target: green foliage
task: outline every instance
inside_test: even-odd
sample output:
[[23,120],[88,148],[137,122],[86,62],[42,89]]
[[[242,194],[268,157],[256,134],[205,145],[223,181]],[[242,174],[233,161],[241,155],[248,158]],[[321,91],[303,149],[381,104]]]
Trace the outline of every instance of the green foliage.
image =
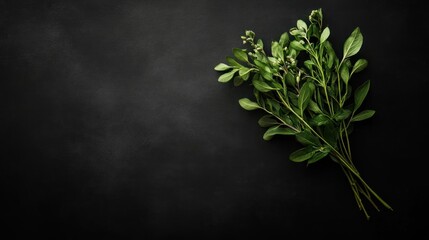
[[311,146],[307,146],[307,147],[302,148],[292,153],[289,157],[290,160],[296,162],[301,162],[305,161],[309,159],[315,154],[316,150]]
[[273,126],[271,127],[264,133],[263,138],[265,140],[271,140],[274,135],[295,135],[296,133],[296,131],[290,128],[281,127],[281,125],[276,125],[278,126]]
[[370,87],[370,81],[368,80],[356,89],[354,97],[354,109],[357,110],[361,105],[366,97]]
[[365,110],[355,115],[351,120],[352,121],[362,121],[372,117],[375,113],[375,111],[373,110]]
[[321,44],[325,42],[329,36],[330,34],[330,30],[327,26],[322,32],[321,34],[320,41]]
[[344,44],[343,55],[343,59],[348,58],[358,53],[363,43],[363,36],[361,33],[359,28],[356,28],[347,39]]
[[255,102],[253,102],[247,98],[243,98],[239,100],[239,103],[242,108],[246,110],[255,110],[260,108],[260,106]]
[[352,161],[349,137],[354,127],[354,122],[366,120],[374,115],[374,110],[357,111],[362,105],[369,91],[370,81],[363,82],[353,93],[352,88],[354,74],[358,73],[366,68],[369,63],[364,59],[358,59],[353,65],[351,58],[359,52],[363,44],[363,35],[357,27],[344,42],[342,58],[338,58],[329,40],[331,32],[329,28],[323,26],[323,18],[322,9],[312,11],[308,22],[298,20],[296,26],[281,35],[278,41],[271,41],[270,54],[265,52],[262,39],[255,39],[255,33],[250,30],[245,31],[245,35],[241,37],[246,48],[233,48],[233,57],[226,57],[226,63],[220,63],[214,69],[223,73],[219,78],[219,82],[229,82],[232,78],[236,86],[240,85],[247,80],[254,88],[254,100],[244,98],[239,100],[240,106],[247,110],[253,110],[260,109],[266,113],[257,121],[261,127],[268,128],[262,137],[266,140],[270,140],[276,135],[293,135],[304,147],[290,154],[289,159],[295,162],[306,162],[312,164],[324,159],[331,159],[340,165],[346,175],[352,189],[359,208],[369,217],[361,198],[366,198],[371,204],[377,208],[372,198],[376,199],[387,208],[392,208],[372,190],[359,174]]

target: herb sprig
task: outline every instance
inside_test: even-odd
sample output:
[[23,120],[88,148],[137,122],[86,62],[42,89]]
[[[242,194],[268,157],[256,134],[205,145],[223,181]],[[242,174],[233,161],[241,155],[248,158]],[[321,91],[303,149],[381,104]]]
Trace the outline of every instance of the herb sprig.
[[309,17],[309,23],[302,20],[297,20],[297,25],[281,35],[279,40],[271,43],[270,54],[264,51],[264,42],[260,39],[256,39],[253,31],[247,30],[241,38],[246,47],[233,49],[234,57],[226,57],[226,63],[219,63],[214,69],[223,73],[217,81],[224,83],[232,81],[236,87],[248,81],[253,86],[254,100],[243,98],[239,100],[240,106],[247,110],[261,110],[266,113],[257,121],[261,127],[268,128],[263,136],[264,140],[270,140],[276,135],[292,135],[304,146],[289,155],[289,159],[295,162],[305,162],[309,165],[328,157],[340,166],[346,177],[352,190],[359,209],[363,211],[366,217],[370,217],[362,199],[366,199],[378,212],[380,203],[388,209],[393,210],[363,179],[353,162],[349,136],[352,132],[354,123],[371,118],[376,112],[370,109],[361,110],[361,106],[367,95],[370,88],[370,80],[366,81],[353,91],[350,81],[353,76],[366,68],[368,64],[367,60],[363,59],[352,61],[351,57],[355,56],[361,48],[363,43],[363,36],[359,28],[355,29],[344,43],[342,56],[338,57],[328,39],[330,35],[330,27],[324,27],[322,9],[312,11]]

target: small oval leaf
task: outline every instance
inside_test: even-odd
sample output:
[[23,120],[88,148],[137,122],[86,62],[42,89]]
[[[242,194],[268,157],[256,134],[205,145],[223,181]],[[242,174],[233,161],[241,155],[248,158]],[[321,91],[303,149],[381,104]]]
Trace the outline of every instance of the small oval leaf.
[[328,118],[327,116],[323,114],[319,114],[317,115],[310,120],[314,125],[319,126],[325,125],[330,122],[329,116]]
[[266,82],[254,79],[252,82],[253,86],[258,90],[261,92],[268,92],[274,90],[279,90],[279,88],[273,87],[267,84]]
[[244,67],[242,68],[240,68],[239,72],[239,76],[243,78],[243,80],[248,80],[250,73],[251,69]]
[[292,71],[288,71],[285,76],[286,83],[292,86],[295,86],[296,84],[296,80],[295,76],[290,72]]
[[350,78],[349,68],[348,68],[346,64],[342,64],[341,66],[340,73],[341,78],[344,82],[344,83],[348,84],[348,82]]
[[274,135],[295,135],[296,133],[297,132],[290,128],[288,128],[280,127],[279,125],[277,126],[273,126],[271,127],[264,133],[263,138],[265,140],[271,140]]
[[296,139],[301,143],[304,145],[308,145],[319,146],[320,144],[320,143],[319,139],[315,136],[309,131],[307,130],[305,130],[301,132],[296,134]]
[[327,27],[322,31],[320,39],[320,43],[322,43],[326,41],[330,34],[330,29]]
[[358,59],[360,60],[357,60],[353,67],[352,72],[352,74],[356,72],[356,73],[361,71],[366,68],[368,64],[367,60],[363,59]]
[[375,113],[375,111],[373,110],[363,110],[363,111],[356,115],[350,120],[353,122],[361,121],[371,118]]
[[280,44],[283,49],[289,41],[289,36],[287,32],[284,32],[281,36],[279,41],[279,45]]
[[336,114],[335,112],[334,119],[337,121],[341,121],[348,118],[351,114],[351,110],[347,109],[344,109],[340,108],[337,112]]
[[315,113],[322,113],[321,109],[319,107],[316,102],[315,102],[312,100],[311,99],[308,106],[309,110],[313,111]]
[[315,88],[314,84],[308,81],[306,82],[305,82],[300,90],[298,98],[298,106],[301,112],[301,116],[306,107],[307,107]]
[[305,47],[299,42],[295,40],[290,43],[290,47],[292,47],[292,48],[300,51],[305,50]]
[[370,87],[370,82],[369,80],[365,82],[355,90],[354,99],[354,104],[355,102],[354,109],[355,111],[360,107],[366,97]]
[[298,29],[307,31],[307,25],[303,20],[299,19],[298,21],[297,19],[297,27]]
[[238,76],[234,77],[233,81],[233,85],[236,86],[236,87],[241,85],[244,81],[242,77]]
[[302,148],[290,154],[289,159],[294,162],[301,162],[305,161],[309,159],[313,156],[316,151],[313,147],[309,146],[308,147]]
[[273,41],[271,45],[271,49],[272,55],[273,56],[277,58],[281,58],[280,59],[284,60],[284,57],[283,48],[278,42],[274,41]]
[[234,48],[233,51],[234,56],[239,60],[244,62],[248,62],[248,57],[246,51],[242,49],[236,48]]
[[313,61],[309,60],[306,60],[304,63],[305,67],[311,71],[313,67],[311,66],[315,65]]
[[234,76],[234,74],[239,70],[237,69],[233,69],[232,71],[225,73],[220,76],[219,75],[218,81],[224,83],[225,83],[231,80]]
[[252,101],[247,98],[243,98],[239,100],[239,102],[240,106],[246,110],[255,110],[260,108],[260,107],[257,103]]
[[318,150],[320,151],[315,152],[311,158],[309,159],[308,160],[307,164],[312,164],[322,159],[328,155],[329,153],[329,151],[322,151]]
[[232,68],[232,67],[224,63],[219,63],[219,64],[215,66],[214,70],[219,71],[224,71],[229,69]]
[[226,57],[226,60],[229,65],[235,67],[239,67],[237,68],[244,67],[236,61],[236,60],[231,57]]
[[258,121],[259,126],[264,127],[270,127],[274,125],[279,125],[279,122],[270,115],[265,115],[261,117]]

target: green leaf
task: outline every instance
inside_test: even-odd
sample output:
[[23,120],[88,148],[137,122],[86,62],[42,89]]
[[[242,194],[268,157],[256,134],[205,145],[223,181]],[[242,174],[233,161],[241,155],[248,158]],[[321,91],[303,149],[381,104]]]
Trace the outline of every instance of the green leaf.
[[214,70],[219,71],[224,71],[229,69],[232,68],[232,67],[228,65],[223,63],[219,63],[219,64],[215,66]]
[[298,29],[307,31],[307,24],[302,20],[297,20],[297,27]]
[[284,55],[282,46],[277,42],[275,41],[273,41],[271,47],[272,56],[277,57],[275,58],[279,58],[283,60],[284,60]]
[[357,27],[351,34],[347,39],[344,44],[343,51],[343,59],[350,57],[358,53],[363,43],[363,37],[360,31],[359,27]]
[[234,74],[239,70],[237,69],[233,69],[232,71],[222,74],[218,79],[219,82],[225,83],[231,80],[234,76]]
[[342,109],[341,107],[341,109],[336,112],[338,113],[335,113],[334,118],[337,121],[341,121],[348,118],[351,114],[351,110],[347,109]]
[[281,108],[279,103],[276,100],[272,99],[266,99],[267,105],[269,106],[269,110],[274,113],[278,114],[278,113],[280,109]]
[[346,59],[344,62],[345,65],[346,63],[346,65],[349,69],[352,68],[353,65],[352,64],[350,59]]
[[264,44],[262,39],[258,39],[257,42],[258,45],[262,48],[264,48]]
[[296,82],[296,80],[294,76],[291,72],[292,71],[288,71],[285,77],[286,81],[286,83],[292,86],[295,86]]
[[308,145],[319,146],[320,144],[320,143],[319,139],[315,136],[308,130],[304,130],[299,133],[296,134],[296,139],[301,143],[304,145]]
[[291,28],[293,29],[290,29],[289,33],[293,36],[296,38],[294,39],[299,39],[301,36],[301,38],[306,36],[306,34],[304,30],[300,30],[295,28]]
[[363,111],[356,115],[351,119],[352,122],[361,121],[365,120],[372,117],[375,113],[375,111],[373,110],[363,110]]
[[265,55],[260,52],[257,52],[252,55],[256,56],[257,57],[252,59],[257,60],[264,62],[265,63],[267,63],[266,57],[267,59],[266,55]]
[[352,72],[352,74],[356,72],[356,73],[361,71],[366,68],[368,64],[367,60],[363,59],[358,59],[360,60],[357,60],[353,67]]
[[318,52],[319,56],[324,56],[325,47],[324,49],[323,44],[324,46],[323,42],[321,45],[320,43],[318,44],[322,46],[320,46]]
[[290,128],[286,128],[279,126],[272,126],[264,133],[263,138],[265,140],[271,140],[274,135],[295,135],[296,133],[297,132]]
[[300,121],[297,116],[293,114],[288,114],[290,115],[286,115],[288,116],[284,118],[285,122],[293,126],[297,129],[301,129],[301,125]]
[[300,51],[305,50],[305,47],[299,42],[295,40],[290,43],[290,47],[292,47],[292,48]]
[[328,61],[327,62],[328,68],[330,68],[331,69],[335,60],[335,57],[333,55],[329,54],[328,57]]
[[233,85],[236,86],[236,87],[241,85],[244,81],[242,77],[238,76],[234,77],[233,81]]
[[[291,102],[293,107],[297,107],[298,105],[298,96],[292,91],[288,91],[287,94],[288,97],[290,102]],[[299,109],[297,109],[297,112],[299,112]]]
[[264,127],[270,127],[274,125],[279,125],[279,122],[270,115],[265,115],[261,117],[258,121],[259,126]]
[[279,41],[279,45],[280,44],[282,48],[286,47],[286,46],[289,41],[289,36],[287,32],[284,32],[281,36]]
[[254,60],[255,63],[259,70],[261,75],[264,79],[272,81],[273,80],[272,75],[272,70],[269,66],[268,64],[258,60]]
[[237,48],[234,48],[233,51],[234,56],[239,60],[244,62],[248,62],[248,56],[245,50]]
[[333,68],[332,67],[334,63],[337,58],[337,57],[333,48],[330,42],[328,41],[327,40],[324,44],[326,50],[328,54],[328,61],[327,63],[329,68]]
[[244,67],[236,61],[236,60],[231,57],[226,57],[226,59],[227,63],[231,65],[232,66],[238,67],[239,68]]
[[322,159],[328,155],[329,154],[329,150],[327,151],[322,151],[318,150],[320,151],[316,151],[311,158],[309,158],[307,163],[310,164],[312,164]]
[[327,27],[322,31],[320,39],[320,44],[321,44],[326,41],[330,34],[330,29]]
[[314,62],[310,60],[306,60],[304,63],[304,65],[305,65],[307,69],[312,70],[312,66],[315,65]]
[[348,84],[348,83],[350,76],[349,69],[346,64],[342,64],[341,66],[340,73],[341,78],[344,82],[344,83]]
[[244,67],[242,68],[240,68],[239,72],[239,76],[243,78],[243,80],[247,80],[249,77],[251,69]]
[[305,161],[309,159],[313,156],[316,151],[313,147],[309,146],[308,147],[302,148],[290,154],[289,159],[294,162],[301,162]]
[[289,125],[295,127],[293,128],[298,129],[301,127],[297,125],[300,123],[296,124],[295,123],[292,119],[291,115],[290,115],[285,114],[281,116],[281,118],[283,121],[284,122]]
[[323,114],[319,114],[317,115],[310,120],[314,125],[319,126],[325,125],[330,122],[329,116],[328,118],[327,116]]
[[336,146],[339,135],[340,134],[338,134],[340,130],[338,127],[337,128],[333,122],[331,122],[323,126],[322,127],[322,134],[324,138],[330,145],[334,147]]
[[273,81],[273,74],[269,72],[264,71],[260,71],[262,77],[267,80],[272,81]]
[[275,57],[267,57],[269,63],[273,66],[275,66],[279,64],[279,62],[277,58]]
[[296,58],[298,54],[297,50],[294,49],[290,47],[287,49],[287,56],[291,58],[296,59]]
[[345,99],[345,100],[349,99],[352,95],[353,92],[352,87],[350,84],[347,86],[347,93]]
[[256,65],[258,68],[259,69],[262,71],[269,72],[267,73],[272,73],[272,69],[267,65],[268,64],[259,60],[256,60],[254,61]]
[[240,106],[246,110],[255,110],[260,108],[260,107],[257,103],[252,101],[247,98],[243,98],[239,100],[239,102]]
[[369,80],[365,82],[355,90],[354,99],[354,111],[356,111],[361,105],[366,97],[370,87],[370,82]]
[[309,110],[313,111],[315,113],[322,113],[321,109],[319,107],[316,102],[315,102],[312,100],[311,99],[308,106]]
[[310,24],[308,27],[307,35],[310,39],[310,37],[315,37],[319,38],[320,37],[320,33],[319,28],[316,24]]
[[304,110],[305,110],[314,91],[315,87],[313,83],[307,81],[307,82],[304,83],[300,91],[298,98],[298,106],[301,112],[301,116]]
[[282,84],[279,83],[275,81],[269,83],[272,85],[275,89],[276,87],[276,90],[280,90],[284,88],[283,87]]
[[261,92],[268,92],[274,90],[279,90],[279,88],[273,87],[268,84],[265,82],[260,80],[254,79],[252,81],[253,86],[258,90]]

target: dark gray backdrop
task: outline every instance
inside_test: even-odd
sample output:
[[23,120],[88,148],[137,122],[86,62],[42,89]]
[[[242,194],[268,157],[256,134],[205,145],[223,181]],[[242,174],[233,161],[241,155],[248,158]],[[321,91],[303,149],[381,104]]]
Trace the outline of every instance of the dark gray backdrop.
[[[423,33],[427,31],[423,7],[409,1],[105,1],[0,1],[1,119],[2,152],[1,171],[3,232],[19,238],[38,235],[58,239],[135,239],[195,238],[204,239],[223,239],[229,235],[245,239],[252,236],[267,239],[277,237],[328,237],[380,239],[426,235],[428,189],[425,150],[426,119],[420,114],[426,110],[428,60],[424,57],[428,49]],[[260,113],[243,111],[236,102],[240,97],[251,96],[249,87],[236,88],[218,83],[213,67],[231,53],[232,48],[241,46],[240,36],[245,29],[252,29],[268,43],[293,26],[298,18],[306,19],[311,10],[323,7],[326,22],[331,30],[331,40],[340,53],[344,39],[359,25],[364,36],[364,44],[359,56],[369,60],[369,68],[353,81],[372,80],[372,87],[366,105],[378,111],[373,119],[358,126],[352,138],[354,157],[363,176],[376,191],[392,205],[395,211],[370,212],[372,219],[368,222],[357,208],[346,180],[339,168],[328,160],[308,167],[290,162],[287,156],[299,146],[293,138],[279,137],[270,142],[262,141],[263,130],[256,123]]]

